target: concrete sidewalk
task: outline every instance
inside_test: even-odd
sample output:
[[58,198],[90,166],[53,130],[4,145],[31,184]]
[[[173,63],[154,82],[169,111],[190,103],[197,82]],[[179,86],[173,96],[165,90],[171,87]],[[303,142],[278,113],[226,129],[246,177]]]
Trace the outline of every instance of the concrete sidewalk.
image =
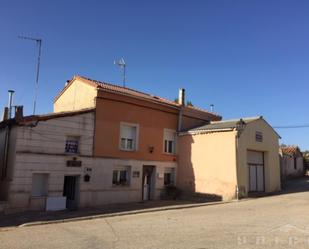
[[80,209],[75,211],[69,211],[69,210],[49,212],[39,211],[31,211],[13,214],[3,215],[0,216],[0,230],[7,229],[10,227],[27,226],[65,222],[99,218],[117,216],[135,214],[159,211],[190,208],[211,205],[215,205],[227,203],[222,201],[218,202],[197,202],[178,200],[162,200],[158,201],[152,201],[133,203],[106,205],[101,207]]

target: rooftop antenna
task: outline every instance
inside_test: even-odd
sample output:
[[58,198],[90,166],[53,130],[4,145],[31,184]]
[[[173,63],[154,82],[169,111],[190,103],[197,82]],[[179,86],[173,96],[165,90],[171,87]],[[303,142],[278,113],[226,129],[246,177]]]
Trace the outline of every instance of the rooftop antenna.
[[118,65],[123,72],[123,87],[125,87],[126,77],[126,64],[123,58],[121,58],[117,61],[114,61],[114,65]]
[[33,115],[35,115],[36,109],[36,105],[38,94],[39,82],[40,64],[41,51],[42,39],[38,38],[23,36],[19,36],[17,37],[21,39],[35,41],[37,46],[38,46],[38,51],[37,66],[36,73],[35,90],[34,96],[33,109]]

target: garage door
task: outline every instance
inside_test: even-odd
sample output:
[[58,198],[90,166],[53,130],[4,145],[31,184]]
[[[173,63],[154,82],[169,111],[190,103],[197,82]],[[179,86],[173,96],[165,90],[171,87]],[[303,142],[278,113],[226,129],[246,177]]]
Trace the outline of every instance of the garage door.
[[247,154],[247,158],[249,170],[249,191],[252,192],[263,192],[264,190],[264,156],[263,152],[252,151],[248,151]]

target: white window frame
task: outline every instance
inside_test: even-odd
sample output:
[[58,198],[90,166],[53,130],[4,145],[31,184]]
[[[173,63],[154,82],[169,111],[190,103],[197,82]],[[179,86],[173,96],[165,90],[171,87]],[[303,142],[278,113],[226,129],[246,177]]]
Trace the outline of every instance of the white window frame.
[[[49,188],[49,181],[50,175],[51,174],[47,173],[36,172],[32,174],[32,178],[31,195],[33,197],[44,197],[48,196]],[[47,179],[46,184],[45,182],[46,186],[45,186],[46,188],[46,193],[44,194],[34,194],[35,190],[34,192],[34,179],[35,175],[44,175]],[[38,192],[40,191],[35,191]],[[42,192],[41,190],[40,192]]]
[[[74,155],[76,154],[80,154],[80,143],[81,137],[77,135],[68,135],[66,136],[65,145],[65,152],[66,154],[70,154]],[[70,140],[74,141],[75,139],[77,142],[77,151],[75,152],[70,152],[66,151],[67,141],[71,141]]]
[[[119,137],[119,150],[124,151],[138,151],[139,137],[139,124],[134,123],[120,122]],[[132,127],[136,128],[135,141],[133,141],[133,149],[122,148],[122,144],[121,142],[122,138],[121,135],[122,127],[125,127],[123,126]]]
[[[117,187],[126,187],[130,186],[131,180],[131,173],[132,167],[127,165],[128,166],[117,166],[112,168],[112,186]],[[114,173],[114,171],[118,171],[118,175],[117,177],[119,181],[120,179],[120,172],[122,171],[126,171],[126,180],[127,180],[125,184],[117,184],[113,183]]]
[[[164,129],[163,132],[163,153],[166,154],[171,155],[175,155],[177,152],[177,134],[176,130],[170,129]],[[166,137],[166,133],[174,133],[174,138],[172,152],[165,151],[165,141],[170,141],[172,140],[167,140]]]

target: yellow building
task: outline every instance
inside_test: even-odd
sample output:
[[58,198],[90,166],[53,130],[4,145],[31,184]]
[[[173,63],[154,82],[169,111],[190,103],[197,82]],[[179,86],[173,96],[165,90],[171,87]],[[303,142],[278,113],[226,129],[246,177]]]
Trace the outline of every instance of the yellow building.
[[210,122],[209,124],[180,133],[179,140],[179,147],[178,174],[177,186],[186,192],[192,192],[204,194],[212,194],[220,197],[225,200],[244,197],[254,193],[258,193],[279,191],[281,187],[280,180],[280,171],[278,149],[279,151],[279,136],[269,124],[261,117],[254,117],[235,120],[219,121]]

